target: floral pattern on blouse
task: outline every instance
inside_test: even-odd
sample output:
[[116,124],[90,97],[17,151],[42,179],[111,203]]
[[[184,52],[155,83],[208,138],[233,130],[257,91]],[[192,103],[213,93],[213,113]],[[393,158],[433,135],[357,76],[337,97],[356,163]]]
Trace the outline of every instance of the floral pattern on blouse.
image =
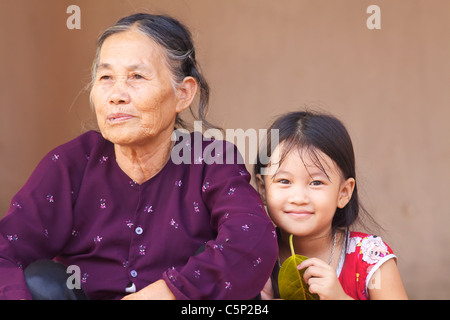
[[373,276],[376,270],[380,268],[382,264],[391,259],[396,258],[391,248],[379,236],[367,234],[359,232],[351,232],[348,239],[347,249],[345,253],[345,260],[341,271],[339,277],[340,282],[345,292],[354,299],[363,300],[369,299],[368,290],[371,286],[381,285]]

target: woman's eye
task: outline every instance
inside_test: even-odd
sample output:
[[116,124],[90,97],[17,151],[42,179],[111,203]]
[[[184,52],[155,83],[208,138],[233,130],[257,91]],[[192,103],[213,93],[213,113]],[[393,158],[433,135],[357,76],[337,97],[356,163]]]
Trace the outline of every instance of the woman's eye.
[[98,78],[101,80],[110,80],[112,77],[108,75],[102,75]]
[[133,74],[132,78],[137,80],[144,79],[144,77],[140,74]]

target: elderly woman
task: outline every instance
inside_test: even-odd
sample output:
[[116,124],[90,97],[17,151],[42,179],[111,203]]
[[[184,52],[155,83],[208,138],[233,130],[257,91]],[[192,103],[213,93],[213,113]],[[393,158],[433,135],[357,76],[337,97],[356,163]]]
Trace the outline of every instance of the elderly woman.
[[[27,274],[27,266],[41,259],[57,261],[72,271],[79,270],[81,289],[91,299],[249,299],[259,294],[269,276],[277,256],[277,249],[274,229],[264,210],[258,195],[249,183],[250,177],[243,164],[237,162],[222,164],[218,161],[208,164],[191,156],[192,163],[175,164],[171,156],[175,141],[171,138],[176,125],[182,123],[178,113],[190,107],[199,88],[199,115],[203,120],[208,100],[208,85],[199,71],[190,34],[184,26],[170,17],[146,14],[136,14],[120,20],[100,36],[94,65],[91,98],[101,133],[90,131],[50,152],[40,163],[24,186],[12,200],[10,209],[0,223],[0,299],[28,299],[41,296],[39,292],[30,293],[30,282],[47,268],[40,266]],[[182,151],[191,150],[196,139],[180,139],[189,147]],[[213,142],[201,141],[201,151]],[[218,152],[214,156],[225,157]],[[67,286],[64,278],[61,285]]]

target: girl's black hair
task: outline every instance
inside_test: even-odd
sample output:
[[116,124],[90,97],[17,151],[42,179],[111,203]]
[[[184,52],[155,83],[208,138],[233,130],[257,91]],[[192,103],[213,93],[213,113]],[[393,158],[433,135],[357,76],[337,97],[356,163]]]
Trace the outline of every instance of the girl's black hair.
[[327,114],[308,111],[302,111],[288,113],[275,120],[268,130],[267,140],[262,145],[259,151],[257,160],[254,169],[254,176],[262,173],[262,169],[268,166],[270,163],[262,163],[262,159],[271,158],[271,154],[277,145],[271,145],[272,141],[271,135],[272,129],[278,130],[278,144],[283,144],[280,163],[284,160],[287,154],[293,150],[297,150],[303,159],[302,155],[306,152],[314,162],[314,164],[326,174],[325,170],[320,160],[320,154],[316,151],[321,151],[333,160],[341,171],[344,179],[355,178],[355,184],[352,196],[348,204],[343,208],[337,208],[332,221],[332,230],[344,229],[348,232],[350,228],[357,220],[361,211],[365,213],[371,221],[376,224],[359,202],[358,193],[358,188],[356,180],[355,157],[352,142],[349,134],[342,122],[335,117]]

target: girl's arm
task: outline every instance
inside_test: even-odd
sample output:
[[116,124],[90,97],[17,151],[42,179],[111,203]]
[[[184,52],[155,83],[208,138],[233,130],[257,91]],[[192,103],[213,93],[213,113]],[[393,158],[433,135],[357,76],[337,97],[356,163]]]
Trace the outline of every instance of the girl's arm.
[[403,285],[397,265],[394,259],[390,259],[384,263],[374,274],[370,282],[369,289],[369,296],[371,300],[383,300],[394,299],[392,300],[408,299],[406,292]]
[[270,300],[274,299],[274,292],[271,278],[269,278],[266,283],[260,294],[261,294],[261,300]]

